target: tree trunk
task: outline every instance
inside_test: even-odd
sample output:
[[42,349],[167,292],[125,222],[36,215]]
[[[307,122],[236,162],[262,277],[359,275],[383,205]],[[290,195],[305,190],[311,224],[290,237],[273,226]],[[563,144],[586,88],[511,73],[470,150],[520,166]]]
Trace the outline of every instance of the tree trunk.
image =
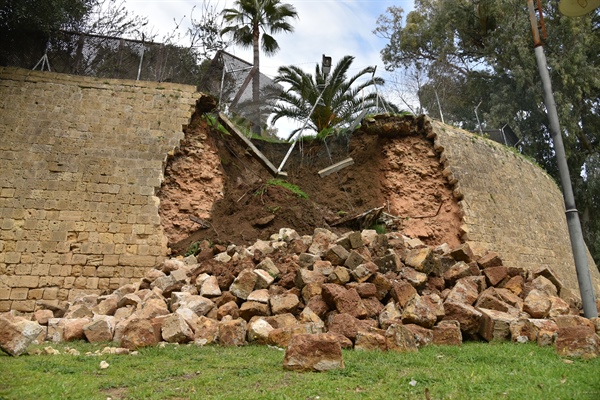
[[258,23],[255,23],[253,27],[253,52],[254,60],[253,60],[255,71],[256,69],[253,79],[252,92],[253,104],[251,109],[253,110],[252,121],[253,123],[252,132],[259,135],[261,134],[261,121],[260,98],[260,79],[259,56],[260,52],[259,45],[260,32]]

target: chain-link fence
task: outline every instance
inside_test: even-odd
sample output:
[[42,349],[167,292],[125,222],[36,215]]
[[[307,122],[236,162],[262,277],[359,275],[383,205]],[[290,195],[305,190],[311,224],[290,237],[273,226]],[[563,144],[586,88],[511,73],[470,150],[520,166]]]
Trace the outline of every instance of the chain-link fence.
[[32,35],[4,42],[0,47],[0,66],[14,66],[31,69],[35,67],[47,69],[57,72],[106,78],[127,79],[155,81],[164,81],[197,85],[200,80],[200,67],[193,49],[158,43],[120,38],[61,31],[48,38]]
[[[210,94],[219,99],[220,108],[227,111],[231,114],[246,120],[249,129],[259,123],[256,116],[260,114],[260,124],[264,135],[269,134],[266,122],[272,110],[272,106],[283,88],[267,76],[261,73],[255,73],[252,64],[226,52],[221,50],[214,57],[204,74],[199,86],[199,90]],[[259,78],[259,89],[258,100],[255,101],[253,90],[253,82],[255,78]],[[243,121],[237,119],[236,123],[243,125]]]

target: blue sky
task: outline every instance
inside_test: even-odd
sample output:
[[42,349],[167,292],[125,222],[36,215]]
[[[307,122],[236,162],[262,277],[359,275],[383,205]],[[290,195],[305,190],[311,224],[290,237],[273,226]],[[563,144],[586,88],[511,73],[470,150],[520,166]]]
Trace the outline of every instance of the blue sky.
[[[300,19],[294,21],[295,32],[288,34],[280,34],[275,36],[282,49],[275,55],[269,58],[261,54],[261,71],[269,76],[275,76],[280,66],[294,64],[307,71],[312,73],[324,54],[332,57],[333,64],[346,54],[355,56],[353,67],[356,72],[364,67],[378,65],[377,74],[387,79],[389,75],[385,73],[379,52],[387,43],[373,34],[377,19],[390,6],[402,7],[407,12],[413,8],[413,0],[283,0],[295,7]],[[127,8],[139,15],[148,17],[151,26],[159,33],[159,37],[173,30],[176,21],[182,21],[183,31],[189,22],[192,7],[202,8],[203,1],[165,0],[126,0]],[[229,47],[227,51],[252,63],[252,50],[237,47]],[[207,0],[211,4],[215,4],[220,8],[230,7],[233,1],[227,0]]]

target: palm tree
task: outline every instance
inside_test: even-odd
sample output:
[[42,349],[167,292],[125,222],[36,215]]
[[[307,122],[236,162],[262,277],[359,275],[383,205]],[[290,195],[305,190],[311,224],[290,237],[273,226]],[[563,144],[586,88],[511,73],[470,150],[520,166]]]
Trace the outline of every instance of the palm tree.
[[[244,47],[253,47],[253,63],[255,71],[253,79],[252,93],[256,116],[260,116],[260,106],[259,102],[260,96],[260,47],[269,56],[279,51],[279,45],[272,35],[281,32],[293,32],[294,28],[287,20],[299,17],[292,4],[282,4],[280,0],[235,0],[234,4],[235,8],[223,9],[222,14],[224,19],[228,26],[222,30],[220,34],[232,33],[234,42]],[[253,127],[260,132],[260,121]]]
[[[355,57],[347,55],[340,60],[333,70],[329,78],[323,73],[319,65],[317,64],[314,77],[295,66],[285,66],[279,68],[275,83],[284,83],[289,85],[289,89],[280,94],[279,101],[274,108],[274,115],[272,123],[281,118],[286,117],[300,121],[305,121],[322,90],[322,99],[311,114],[307,127],[319,133],[325,129],[337,127],[349,124],[365,109],[376,112],[378,103],[395,112],[398,111],[396,107],[386,102],[373,91],[363,95],[363,90],[376,85],[383,85],[384,81],[381,77],[374,77],[362,83],[356,83],[361,77],[374,72],[374,67],[367,67],[348,79],[347,73]],[[290,138],[298,132],[300,128],[292,132]]]

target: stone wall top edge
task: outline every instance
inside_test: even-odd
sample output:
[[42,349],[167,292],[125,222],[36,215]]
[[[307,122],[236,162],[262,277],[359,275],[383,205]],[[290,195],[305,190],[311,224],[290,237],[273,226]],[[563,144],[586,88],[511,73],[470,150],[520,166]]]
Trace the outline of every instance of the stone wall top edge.
[[99,87],[109,85],[122,86],[127,86],[139,88],[146,88],[156,90],[171,90],[187,92],[191,94],[198,93],[196,86],[177,83],[166,82],[144,81],[108,78],[102,78],[68,74],[55,72],[31,70],[14,67],[4,67],[0,66],[0,80],[9,80],[42,82],[67,83],[80,85],[84,86],[95,85]]

